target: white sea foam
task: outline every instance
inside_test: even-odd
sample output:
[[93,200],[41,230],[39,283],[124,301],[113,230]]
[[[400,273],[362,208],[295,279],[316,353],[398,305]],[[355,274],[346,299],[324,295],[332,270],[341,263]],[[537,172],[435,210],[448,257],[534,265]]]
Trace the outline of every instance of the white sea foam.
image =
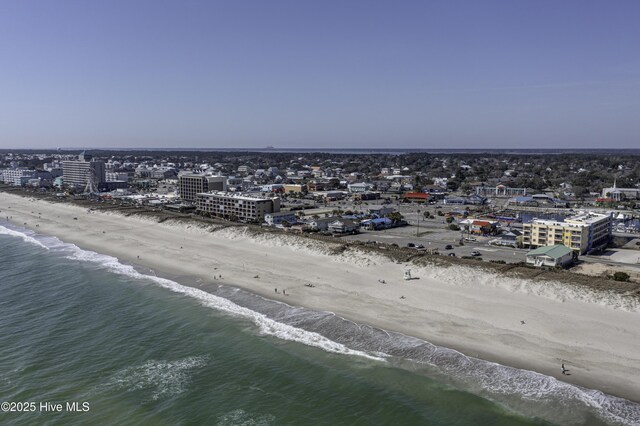
[[196,356],[173,361],[161,360],[150,360],[142,364],[125,368],[119,371],[113,376],[109,380],[104,386],[107,388],[114,388],[127,392],[140,390],[151,392],[150,399],[155,401],[165,397],[176,395],[186,391],[191,380],[192,371],[205,366],[210,358],[203,356]]
[[276,419],[275,416],[268,414],[255,417],[241,409],[237,409],[220,416],[215,424],[218,426],[268,426],[274,424]]
[[121,264],[117,258],[81,249],[74,245],[69,244],[68,247],[71,252],[67,257],[71,259],[89,262],[96,264],[118,274],[125,275],[133,278],[150,280],[159,285],[172,291],[197,299],[203,305],[233,315],[249,319],[257,325],[261,333],[274,336],[284,340],[299,342],[309,346],[317,347],[328,352],[346,355],[355,355],[379,361],[384,361],[382,357],[373,356],[365,352],[350,349],[342,344],[333,341],[317,333],[308,331],[275,321],[260,313],[238,305],[228,300],[198,289],[182,285],[174,281],[156,276],[142,274],[129,265]]
[[[473,387],[480,386],[482,392],[491,395],[518,395],[524,399],[542,402],[551,401],[565,401],[590,407],[609,423],[631,425],[640,424],[640,405],[624,399],[611,396],[599,391],[581,388],[535,372],[517,369],[469,357],[450,349],[437,347],[427,342],[406,336],[408,346],[428,348],[420,361],[434,366],[450,376],[456,376]],[[74,245],[64,243],[53,237],[43,238],[42,242],[28,234],[0,227],[0,233],[20,237],[26,242],[46,248],[62,248],[71,259],[89,262],[119,274],[151,281],[174,292],[195,298],[205,306],[234,315],[252,320],[262,333],[320,348],[329,352],[348,355],[356,355],[381,361],[387,356],[384,352],[370,353],[351,349],[319,334],[275,321],[258,312],[240,306],[228,300],[194,288],[183,286],[170,280],[140,273],[131,266],[120,263],[117,258],[80,249]],[[123,370],[112,378],[110,385],[129,390],[142,389],[152,389],[151,398],[156,399],[183,391],[190,378],[189,370],[206,365],[206,359],[196,357],[177,361],[152,361]],[[517,279],[504,277],[496,286],[504,286],[513,291],[542,292],[545,284],[536,282],[514,283]],[[458,274],[441,274],[445,268],[431,268],[431,274],[461,286]],[[482,279],[482,284],[491,285],[492,281]],[[223,420],[234,418],[238,412],[229,417]],[[446,268],[450,272],[459,268]],[[398,336],[394,334],[393,339],[397,342]],[[535,289],[540,284],[543,289]]]
[[[452,349],[434,346],[430,344],[425,349],[424,356],[420,361],[435,367],[456,381],[462,381],[472,388],[479,386],[482,394],[486,393],[500,400],[500,395],[504,396],[517,395],[526,400],[544,403],[561,404],[566,407],[573,405],[587,407],[606,421],[615,424],[640,425],[640,404],[621,398],[609,395],[602,392],[573,385],[533,371],[514,368],[470,357]],[[562,419],[561,423],[574,424],[578,421],[568,409],[568,417]],[[406,336],[406,345],[415,346],[411,342],[414,338]],[[566,415],[562,411],[557,415]],[[425,341],[414,339],[419,342]]]
[[6,235],[20,238],[24,241],[31,244],[36,245],[42,248],[49,250],[49,247],[48,247],[32,236],[34,234],[29,231],[23,232],[16,231],[5,227],[0,225],[0,235]]
[[[590,407],[607,421],[628,425],[640,424],[640,406],[628,400],[607,395],[602,392],[578,387],[535,372],[517,369],[469,357],[450,349],[427,345],[433,349],[425,361],[450,375],[465,376],[479,384],[484,391],[494,395],[519,395],[523,398],[542,402],[550,400],[573,401]],[[381,352],[375,352],[378,356],[362,351],[351,349],[340,343],[331,340],[318,333],[305,330],[275,321],[258,312],[240,306],[228,300],[197,289],[181,285],[171,280],[142,274],[136,271],[132,266],[121,264],[116,258],[73,247],[73,252],[70,257],[74,259],[96,263],[114,272],[135,278],[151,280],[159,285],[172,291],[192,297],[198,300],[205,306],[231,314],[252,320],[259,328],[260,332],[277,337],[283,340],[293,341],[320,348],[328,352],[347,355],[355,355],[382,361],[387,355]]]

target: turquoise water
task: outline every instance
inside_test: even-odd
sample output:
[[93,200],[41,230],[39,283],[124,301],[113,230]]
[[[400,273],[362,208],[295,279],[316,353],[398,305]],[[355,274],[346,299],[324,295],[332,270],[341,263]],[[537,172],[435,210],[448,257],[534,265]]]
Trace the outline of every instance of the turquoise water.
[[[477,360],[423,341],[354,324],[327,313],[309,311],[266,300],[231,287],[215,286],[203,291],[193,287],[204,285],[184,278],[157,278],[154,273],[122,264],[117,259],[82,250],[51,237],[43,237],[5,224],[0,230],[0,402],[37,403],[33,412],[0,412],[0,424],[91,424],[346,425],[496,425],[633,423],[637,420],[638,404],[561,384],[536,396],[527,391],[535,380],[556,383],[554,379]],[[62,412],[46,411],[39,403],[64,404]],[[83,412],[67,411],[66,403],[75,401]]]

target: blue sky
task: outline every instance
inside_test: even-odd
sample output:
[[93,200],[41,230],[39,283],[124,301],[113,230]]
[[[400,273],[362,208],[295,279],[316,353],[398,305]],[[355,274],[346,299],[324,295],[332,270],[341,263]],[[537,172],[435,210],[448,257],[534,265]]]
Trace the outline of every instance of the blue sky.
[[640,1],[507,0],[503,1],[349,1],[260,0],[206,1],[119,0],[105,1],[0,1],[0,148],[110,147],[241,147],[458,148],[639,148],[640,142]]

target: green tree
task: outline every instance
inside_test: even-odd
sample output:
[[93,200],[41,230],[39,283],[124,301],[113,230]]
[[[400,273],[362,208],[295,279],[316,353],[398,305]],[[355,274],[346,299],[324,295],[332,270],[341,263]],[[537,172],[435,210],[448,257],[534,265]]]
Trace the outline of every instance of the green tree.
[[397,212],[392,212],[387,216],[392,222],[396,223],[404,219],[403,215],[401,213]]

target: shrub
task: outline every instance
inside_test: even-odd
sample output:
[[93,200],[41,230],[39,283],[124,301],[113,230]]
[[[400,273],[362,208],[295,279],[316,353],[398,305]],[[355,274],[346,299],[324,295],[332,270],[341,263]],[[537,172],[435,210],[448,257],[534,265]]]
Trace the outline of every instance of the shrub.
[[629,274],[628,274],[624,272],[615,272],[612,277],[614,279],[613,280],[617,281],[628,282],[630,278]]

